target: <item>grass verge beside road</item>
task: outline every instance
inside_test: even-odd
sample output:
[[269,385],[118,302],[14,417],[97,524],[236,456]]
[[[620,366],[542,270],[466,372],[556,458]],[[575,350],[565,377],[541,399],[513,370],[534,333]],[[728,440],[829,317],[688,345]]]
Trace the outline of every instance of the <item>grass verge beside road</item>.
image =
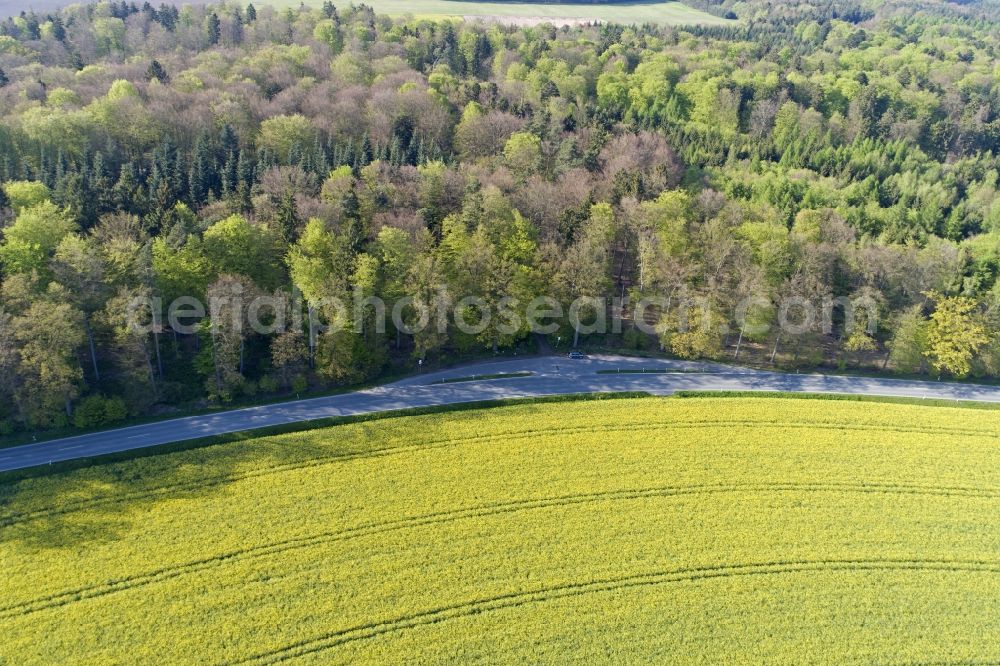
[[459,383],[477,381],[482,381],[502,379],[507,379],[533,376],[534,373],[525,371],[526,372],[494,373],[496,374],[473,375],[469,376],[443,379],[434,383],[438,384]]
[[97,465],[102,465],[220,445],[245,442],[265,437],[302,432],[348,424],[369,422],[402,417],[449,413],[525,404],[544,404],[583,401],[623,399],[649,397],[647,392],[627,392],[571,394],[531,398],[517,398],[481,401],[421,407],[358,415],[317,419],[193,439],[60,462],[48,465],[4,472],[0,472],[0,486],[26,479],[61,474]]

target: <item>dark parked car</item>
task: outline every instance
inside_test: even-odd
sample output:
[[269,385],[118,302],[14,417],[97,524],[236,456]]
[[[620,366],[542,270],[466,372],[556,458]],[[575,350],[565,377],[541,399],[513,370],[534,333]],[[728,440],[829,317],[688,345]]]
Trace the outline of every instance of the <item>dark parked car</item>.
[[586,358],[584,354],[582,352],[576,351],[572,351],[574,352],[570,352],[568,357],[571,359],[576,360],[582,359]]

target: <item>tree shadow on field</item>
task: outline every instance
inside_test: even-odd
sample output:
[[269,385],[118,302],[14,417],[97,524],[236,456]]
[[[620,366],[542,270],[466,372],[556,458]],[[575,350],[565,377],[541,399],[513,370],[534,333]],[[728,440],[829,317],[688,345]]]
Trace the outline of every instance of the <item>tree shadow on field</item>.
[[[34,470],[20,478],[0,477],[0,551],[13,544],[38,552],[80,548],[89,544],[114,543],[145,527],[146,515],[164,501],[215,499],[231,493],[236,482],[272,479],[276,475],[318,465],[332,465],[360,457],[390,455],[393,449],[406,449],[469,438],[476,439],[489,434],[483,423],[483,409],[512,409],[509,430],[529,429],[531,422],[551,422],[553,403],[572,403],[588,396],[568,396],[525,402],[498,401],[431,407],[357,417],[343,417],[181,443]],[[250,485],[232,496],[232,512],[247,512],[257,486]],[[357,497],[358,504],[378,505],[379,497]],[[631,394],[592,396],[588,399],[638,397]],[[327,495],[351,489],[323,489]]]
[[[73,463],[78,469],[38,470],[26,478],[0,482],[0,550],[13,544],[41,554],[49,550],[76,549],[89,544],[113,543],[144,527],[145,515],[163,501],[214,499],[231,491],[232,484],[300,469],[383,452],[387,448],[448,439],[446,421],[457,419],[464,421],[477,418],[474,412],[459,412],[452,417],[414,417],[405,422],[397,418],[341,419],[342,423],[323,423],[321,428],[297,432],[229,435],[214,438],[211,443],[185,443],[165,452],[156,451],[141,457],[107,462]],[[249,495],[233,496],[233,511],[247,510],[238,504],[252,501],[253,489]],[[403,441],[398,435],[412,428],[413,438]],[[396,432],[397,439],[386,443],[386,436]]]
[[[220,492],[223,487],[217,482],[200,488],[198,481],[205,476],[206,470],[199,470],[198,465],[176,459],[185,454],[168,454],[134,461],[102,464],[89,468],[18,481],[0,486],[0,542],[17,541],[34,550],[77,548],[85,544],[117,541],[139,526],[144,511],[161,501]],[[231,455],[212,462],[214,476],[224,479],[232,474],[239,462]]]

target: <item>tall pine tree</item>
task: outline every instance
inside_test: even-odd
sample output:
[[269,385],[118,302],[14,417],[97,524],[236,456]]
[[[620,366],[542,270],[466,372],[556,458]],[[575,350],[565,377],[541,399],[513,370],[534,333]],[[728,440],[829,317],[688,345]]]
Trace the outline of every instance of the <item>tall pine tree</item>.
[[200,135],[196,141],[192,156],[188,182],[188,192],[191,202],[197,206],[202,206],[213,192],[214,187],[213,178],[216,170],[206,140]]
[[206,26],[206,31],[209,43],[212,45],[218,44],[221,34],[221,23],[219,17],[215,12],[211,12],[207,17]]

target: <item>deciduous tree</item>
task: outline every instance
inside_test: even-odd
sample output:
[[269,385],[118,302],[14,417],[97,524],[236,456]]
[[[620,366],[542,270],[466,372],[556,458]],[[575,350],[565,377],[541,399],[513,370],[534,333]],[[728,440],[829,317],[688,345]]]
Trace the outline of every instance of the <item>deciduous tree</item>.
[[960,378],[967,376],[971,370],[971,363],[977,352],[990,341],[983,321],[977,310],[977,305],[974,300],[964,296],[946,297],[936,293],[929,296],[935,301],[935,309],[931,316],[927,331],[927,349],[925,353],[935,370],[941,373],[946,372]]

